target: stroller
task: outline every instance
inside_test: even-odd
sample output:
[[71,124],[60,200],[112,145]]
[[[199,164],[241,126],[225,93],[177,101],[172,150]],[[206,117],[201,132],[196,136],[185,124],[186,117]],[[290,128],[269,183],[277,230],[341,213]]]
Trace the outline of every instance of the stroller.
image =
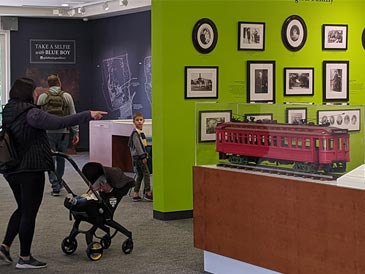
[[[89,187],[89,193],[95,198],[81,203],[75,203],[80,196],[75,195],[65,181],[61,180],[64,187],[67,190],[68,194],[64,202],[65,207],[70,210],[70,220],[74,219],[74,223],[70,233],[62,242],[61,247],[63,252],[68,255],[73,254],[77,248],[77,243],[76,236],[81,233],[85,234],[87,246],[86,252],[89,259],[95,261],[101,259],[104,250],[110,247],[112,238],[119,232],[125,235],[127,238],[122,245],[122,251],[126,254],[130,254],[133,249],[133,244],[132,233],[118,223],[113,220],[113,216],[116,209],[123,196],[127,194],[130,188],[134,186],[135,182],[133,178],[126,176],[120,168],[112,167],[103,167],[100,163],[92,162],[87,163],[83,166],[82,171],[78,168],[77,164],[66,154],[54,151],[53,156],[59,156],[67,159]],[[111,192],[99,192],[94,189],[93,185],[100,176],[105,176],[106,181],[111,187]],[[79,230],[79,226],[82,220],[92,225],[90,229],[86,231]],[[104,236],[98,237],[95,232],[99,229],[105,232]],[[111,228],[116,230],[111,234]]]

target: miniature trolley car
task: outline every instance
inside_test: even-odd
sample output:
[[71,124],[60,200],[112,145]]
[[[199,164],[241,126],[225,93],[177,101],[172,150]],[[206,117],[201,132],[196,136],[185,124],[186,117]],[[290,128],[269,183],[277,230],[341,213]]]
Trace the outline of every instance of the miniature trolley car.
[[349,160],[350,149],[349,142],[349,134],[347,129],[310,125],[276,124],[253,123],[239,122],[230,122],[219,124],[216,128],[216,149],[219,154],[219,159],[228,159],[231,163],[238,164],[259,164],[265,161],[273,162],[277,165],[290,165],[296,170],[307,172],[322,172],[326,173],[346,171],[346,164]]

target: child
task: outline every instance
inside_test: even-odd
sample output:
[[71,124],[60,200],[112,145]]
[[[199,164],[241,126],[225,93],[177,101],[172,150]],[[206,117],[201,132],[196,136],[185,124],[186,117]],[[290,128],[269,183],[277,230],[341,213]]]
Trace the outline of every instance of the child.
[[150,172],[148,168],[147,162],[149,157],[146,149],[147,144],[146,137],[142,130],[144,122],[144,117],[142,113],[138,112],[133,116],[133,123],[135,124],[135,128],[132,132],[130,136],[128,145],[129,145],[134,166],[136,168],[137,176],[136,183],[134,189],[133,197],[133,201],[141,201],[142,199],[139,195],[140,188],[142,179],[144,180],[144,199],[147,201],[153,201],[153,198],[150,185]]

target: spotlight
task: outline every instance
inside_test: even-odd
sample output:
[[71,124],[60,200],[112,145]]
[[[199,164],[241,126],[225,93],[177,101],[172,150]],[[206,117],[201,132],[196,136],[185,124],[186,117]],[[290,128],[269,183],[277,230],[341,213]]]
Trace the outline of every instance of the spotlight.
[[85,14],[86,10],[85,7],[79,7],[78,9],[78,13],[81,14]]
[[108,2],[105,2],[102,7],[104,7],[102,8],[106,11],[110,9],[109,8]]
[[75,9],[69,9],[67,12],[68,15],[70,16],[74,16],[76,12],[75,13]]
[[128,4],[128,0],[120,0],[119,2],[120,6],[127,6]]

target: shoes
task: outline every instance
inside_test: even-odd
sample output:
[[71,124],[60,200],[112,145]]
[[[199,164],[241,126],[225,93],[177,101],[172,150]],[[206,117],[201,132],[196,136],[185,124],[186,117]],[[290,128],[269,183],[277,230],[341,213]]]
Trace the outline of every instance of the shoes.
[[134,196],[132,200],[134,201],[132,202],[137,202],[142,200],[143,199],[139,196],[135,197]]
[[43,262],[37,260],[31,256],[30,255],[30,259],[26,261],[21,258],[19,258],[17,265],[16,263],[16,268],[21,269],[32,269],[45,268],[47,265],[47,263]]
[[52,191],[51,194],[53,196],[60,196],[60,191]]
[[147,201],[153,201],[153,197],[152,193],[150,194],[146,194],[144,195],[144,199]]
[[9,264],[13,262],[12,258],[11,258],[8,249],[7,251],[3,245],[1,245],[0,248],[0,259],[1,259],[8,263]]

